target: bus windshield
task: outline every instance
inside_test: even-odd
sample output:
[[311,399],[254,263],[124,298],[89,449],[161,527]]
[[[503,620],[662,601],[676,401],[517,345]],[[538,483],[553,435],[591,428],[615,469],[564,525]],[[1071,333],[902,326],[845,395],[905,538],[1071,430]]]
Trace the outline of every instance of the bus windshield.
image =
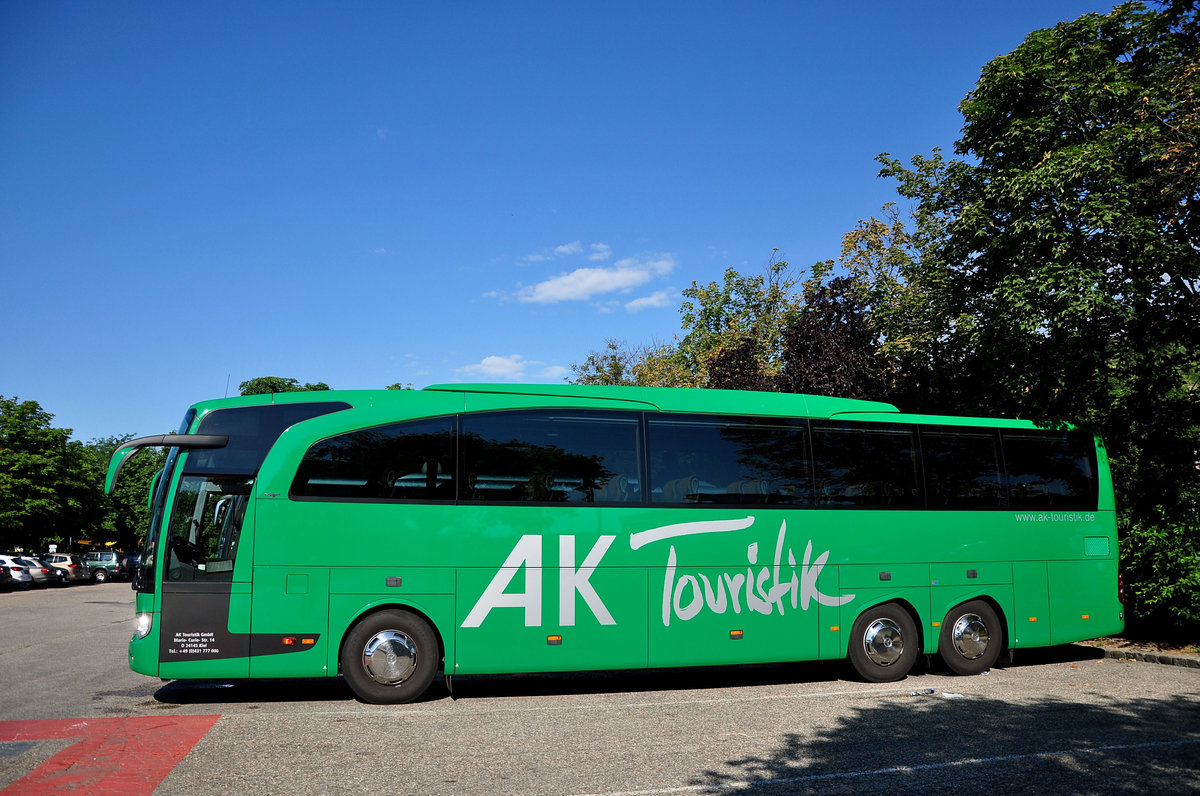
[[[136,448],[172,444],[166,464],[156,480],[151,503],[152,516],[141,563],[132,583],[135,590],[153,593],[160,535],[166,531],[170,537],[168,580],[231,580],[236,546],[254,475],[271,446],[287,427],[304,420],[349,408],[342,400],[306,403],[241,407],[213,410],[204,416],[194,434],[187,433],[196,415],[194,408],[185,415],[179,434],[131,441],[124,446],[129,452],[114,454],[108,477],[108,490],[114,485],[121,465]],[[167,504],[181,455],[184,463],[169,522],[164,523]]]
[[174,500],[170,524],[166,578],[173,582],[227,581],[232,579],[236,551],[253,480],[242,477],[214,477],[184,474]]

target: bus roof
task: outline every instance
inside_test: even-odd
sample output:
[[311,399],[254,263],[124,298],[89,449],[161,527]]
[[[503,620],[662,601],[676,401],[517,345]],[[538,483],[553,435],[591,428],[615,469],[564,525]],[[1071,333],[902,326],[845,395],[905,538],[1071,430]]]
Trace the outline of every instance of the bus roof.
[[588,398],[632,401],[653,406],[662,411],[680,411],[714,413],[728,412],[738,414],[825,417],[838,412],[856,411],[867,412],[898,412],[895,406],[882,402],[787,393],[687,388],[560,384],[477,384],[439,384],[426,387],[426,391],[542,396],[582,399]]
[[343,401],[357,407],[368,406],[385,407],[391,404],[402,405],[416,393],[484,394],[579,400],[623,401],[673,412],[721,413],[769,416],[828,417],[841,413],[856,412],[879,414],[895,414],[899,410],[894,406],[883,402],[788,393],[686,388],[561,384],[521,384],[447,383],[431,385],[419,391],[405,390],[348,390],[306,391],[240,396],[202,401],[194,405],[197,415],[202,416],[215,409],[287,403]]

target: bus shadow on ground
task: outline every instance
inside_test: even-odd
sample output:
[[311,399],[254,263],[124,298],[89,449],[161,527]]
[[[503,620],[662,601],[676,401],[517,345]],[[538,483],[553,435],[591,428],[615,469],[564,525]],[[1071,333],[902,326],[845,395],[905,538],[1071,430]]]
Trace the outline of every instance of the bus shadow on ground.
[[[843,681],[853,676],[847,662],[829,661],[660,669],[460,676],[453,678],[450,691],[440,677],[418,702],[459,699],[679,691]],[[152,696],[158,702],[171,705],[351,701],[357,698],[341,678],[284,680],[173,680],[160,687]],[[1006,656],[998,668],[1018,669],[1025,666],[1086,661],[1103,657],[1103,650],[1085,645],[1070,644],[1053,647],[1017,651],[1011,664]],[[936,656],[927,656],[916,666],[911,674],[945,674]]]
[[1200,791],[1200,696],[1191,694],[1169,698],[1132,698],[1088,703],[1051,698],[1025,703],[974,696],[952,700],[927,697],[881,699],[851,707],[849,713],[824,725],[803,726],[802,722],[773,749],[729,759],[694,776],[685,790],[698,793],[745,794],[821,793],[826,794],[965,792],[1078,793],[1195,793]]
[[354,694],[340,677],[315,679],[214,680],[174,680],[164,684],[152,695],[155,701],[168,705],[189,705],[298,702],[326,702],[354,700]]
[[[691,690],[742,687],[828,680],[836,681],[842,666],[825,663],[790,663],[678,669],[633,670],[462,676],[453,678],[452,690],[438,677],[417,703],[451,699],[467,699]],[[169,705],[352,701],[357,698],[341,677],[324,679],[265,680],[175,680],[165,684],[152,695],[157,702]]]

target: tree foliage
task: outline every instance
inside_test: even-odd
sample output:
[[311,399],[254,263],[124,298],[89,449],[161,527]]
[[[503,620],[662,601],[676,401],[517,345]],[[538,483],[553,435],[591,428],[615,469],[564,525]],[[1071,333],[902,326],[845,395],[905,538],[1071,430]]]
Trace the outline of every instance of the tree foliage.
[[899,302],[931,331],[907,338],[900,315],[883,322],[886,332],[942,379],[926,396],[938,408],[1021,415],[1044,421],[1068,420],[1101,431],[1108,443],[1122,513],[1123,549],[1134,586],[1134,610],[1144,619],[1196,621],[1200,616],[1182,600],[1163,608],[1164,568],[1146,569],[1142,563],[1168,559],[1191,562],[1193,583],[1197,572],[1197,451],[1200,447],[1200,399],[1195,374],[1200,371],[1200,194],[1196,81],[1200,44],[1194,3],[1172,3],[1159,13],[1129,2],[1104,15],[1092,14],[1030,35],[1016,50],[987,64],[976,87],[959,106],[965,122],[956,153],[970,159],[946,163],[939,155],[914,159],[912,169],[885,155],[883,174],[898,179],[901,195],[917,203],[917,228],[934,231],[918,248],[919,266],[907,273],[906,290],[933,301]]
[[607,339],[603,350],[591,352],[585,362],[572,365],[574,383],[631,384],[645,386],[765,388],[782,366],[782,330],[795,311],[795,278],[787,262],[779,258],[777,249],[759,274],[745,275],[732,268],[726,269],[721,282],[695,283],[683,291],[684,300],[679,310],[683,334],[673,342],[633,348],[622,341]]
[[639,384],[635,369],[645,356],[645,351],[630,347],[625,341],[614,338],[607,338],[601,351],[592,351],[584,362],[571,364],[572,378],[568,380],[577,384],[633,386]]
[[[93,541],[116,542],[122,550],[140,549],[150,522],[149,496],[159,472],[165,464],[167,451],[159,448],[148,448],[126,461],[112,494],[104,498],[102,515],[99,526],[91,531],[89,536]],[[109,462],[114,451],[122,444],[132,438],[130,434],[94,439],[87,444],[90,480],[98,486],[103,484]],[[68,539],[58,539],[64,543]]]
[[683,337],[647,356],[608,361],[636,383],[790,390],[882,398],[910,411],[1018,416],[1046,423],[1070,422],[1103,434],[1117,487],[1122,558],[1134,621],[1162,626],[1200,621],[1200,282],[1200,21],[1196,2],[1169,2],[1154,11],[1135,1],[1030,34],[1017,49],[986,64],[976,87],[959,106],[965,122],[953,159],[936,150],[905,163],[881,154],[882,176],[897,179],[899,195],[912,204],[909,217],[890,205],[846,234],[837,265],[818,263],[799,291],[774,257],[765,276],[747,277],[729,269],[721,282],[691,285],[681,309]]
[[824,277],[824,269],[818,268],[804,287],[802,308],[781,332],[783,345],[783,365],[775,380],[775,388],[781,391],[877,400],[885,392],[884,357],[880,349],[880,337],[870,322],[865,292],[853,276]]
[[102,512],[100,495],[88,473],[86,450],[82,444],[70,440],[70,429],[54,428],[51,424],[53,417],[36,402],[0,396],[0,547],[35,549],[47,538],[84,532],[96,525]]
[[239,384],[239,393],[244,396],[252,395],[304,391],[322,391],[331,389],[329,385],[322,382],[300,384],[297,379],[271,376],[253,378]]

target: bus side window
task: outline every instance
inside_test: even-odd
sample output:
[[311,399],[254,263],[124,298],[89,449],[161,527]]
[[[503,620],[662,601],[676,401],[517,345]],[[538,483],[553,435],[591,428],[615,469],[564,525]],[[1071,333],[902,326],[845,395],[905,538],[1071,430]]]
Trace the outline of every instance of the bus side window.
[[930,509],[994,509],[1004,506],[1004,485],[997,433],[992,429],[934,427],[920,430],[921,446]]
[[1096,478],[1095,447],[1091,437],[1082,432],[1020,431],[1005,429],[1001,434],[1011,508],[1019,509],[1096,510],[1098,487]]
[[814,470],[817,483],[817,504],[825,506],[865,507],[918,507],[922,505],[917,469],[919,458],[914,428],[908,426],[864,422],[813,421]]
[[299,467],[290,492],[293,497],[337,500],[356,499],[377,502],[408,500],[427,502],[449,502],[455,499],[455,467],[454,438],[455,418],[451,416],[404,422],[356,431],[323,440],[309,447]]
[[461,468],[469,475],[459,500],[506,503],[621,503],[630,501],[640,480],[637,466],[641,417],[635,413],[559,409],[488,412],[462,415]]
[[740,504],[771,505],[809,505],[812,499],[812,483],[806,422],[779,418],[767,419],[743,417],[663,414],[648,416],[647,422],[650,459],[650,499],[652,503],[717,505]]

